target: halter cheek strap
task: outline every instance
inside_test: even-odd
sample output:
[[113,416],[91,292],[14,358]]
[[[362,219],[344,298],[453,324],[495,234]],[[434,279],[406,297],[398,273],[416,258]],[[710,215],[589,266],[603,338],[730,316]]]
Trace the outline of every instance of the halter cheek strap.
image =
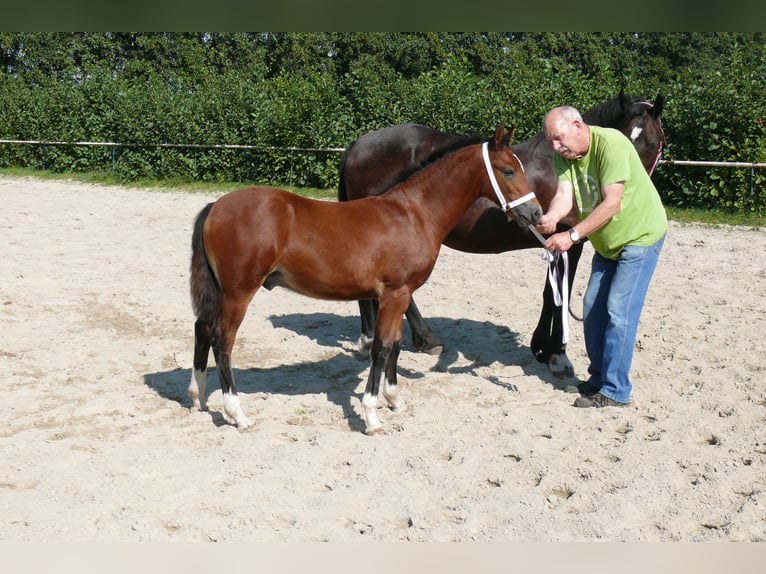
[[[488,151],[488,142],[484,142],[482,146],[482,154],[484,162],[489,178],[491,184],[495,192],[501,208],[503,212],[507,212],[512,209],[535,198],[535,194],[531,192],[524,196],[510,202],[507,202],[501,191],[490,162]],[[524,171],[523,164],[515,153],[514,156]]]
[[665,135],[663,127],[661,121],[658,117],[658,122],[661,135],[658,142],[658,148],[655,160],[651,168],[648,173],[651,178],[662,156],[663,143],[665,142]]
[[[660,135],[658,142],[658,147],[656,155],[654,162],[652,166],[648,171],[649,176],[651,177],[656,168],[660,161],[662,156],[663,144],[667,144],[665,133],[663,128],[661,119],[658,117],[657,119]],[[648,106],[651,110],[654,107],[653,104],[646,101],[640,102]],[[631,137],[631,140],[635,139]]]

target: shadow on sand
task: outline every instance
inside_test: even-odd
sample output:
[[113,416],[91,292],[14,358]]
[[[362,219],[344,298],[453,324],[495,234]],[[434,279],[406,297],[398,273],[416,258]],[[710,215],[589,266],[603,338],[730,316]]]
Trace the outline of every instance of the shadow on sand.
[[[366,378],[370,363],[355,351],[355,343],[358,337],[358,318],[324,313],[295,314],[269,317],[274,328],[286,329],[311,339],[320,346],[339,349],[338,353],[326,359],[294,363],[264,368],[257,367],[233,368],[238,392],[289,396],[309,394],[325,394],[328,401],[341,407],[348,421],[350,429],[363,431],[365,424],[352,407],[361,400],[361,393],[356,391],[361,377]],[[473,373],[477,368],[497,362],[504,365],[521,367],[525,375],[540,377],[542,382],[561,389],[563,382],[551,375],[546,367],[535,360],[528,347],[519,345],[517,333],[488,321],[480,322],[471,320],[436,317],[428,319],[432,329],[443,341],[446,348],[429,370],[454,374]],[[144,374],[144,383],[162,397],[187,408],[191,406],[187,391],[192,369],[178,368]],[[221,387],[211,352],[208,371],[207,396]],[[399,374],[413,380],[423,378],[424,374],[404,367],[400,356]],[[405,320],[403,336],[403,352],[414,352],[409,329]],[[516,387],[491,376],[490,383],[515,391]],[[226,424],[221,414],[211,411],[211,417],[216,425]],[[460,355],[471,363],[460,365]],[[192,362],[192,349],[188,359]]]

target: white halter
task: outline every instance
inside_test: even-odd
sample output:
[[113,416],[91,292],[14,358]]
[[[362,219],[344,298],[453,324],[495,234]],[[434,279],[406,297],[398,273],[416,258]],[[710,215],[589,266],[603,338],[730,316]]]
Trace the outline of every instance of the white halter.
[[[495,192],[503,212],[507,212],[512,209],[535,198],[535,194],[531,192],[526,195],[511,202],[507,202],[501,191],[489,159],[488,150],[488,142],[484,142],[482,149],[482,154],[486,169],[492,186]],[[516,154],[513,154],[516,159],[524,172],[523,164]]]

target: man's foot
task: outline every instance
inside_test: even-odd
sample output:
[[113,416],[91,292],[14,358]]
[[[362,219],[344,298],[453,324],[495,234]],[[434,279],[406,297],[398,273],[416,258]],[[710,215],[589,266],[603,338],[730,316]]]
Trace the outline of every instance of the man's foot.
[[590,385],[590,383],[586,381],[581,383],[577,385],[577,389],[580,395],[587,398],[590,398],[597,394],[598,394],[599,389],[594,387]]
[[582,396],[576,399],[574,403],[574,407],[585,408],[601,408],[610,406],[617,407],[627,407],[631,403],[624,403],[616,401],[605,396],[600,393],[597,393],[590,396]]
[[598,393],[599,389],[591,386],[586,380],[585,382],[581,382],[576,385],[567,385],[564,389],[565,392],[575,394],[573,393],[577,393],[584,397],[589,398],[593,396]]

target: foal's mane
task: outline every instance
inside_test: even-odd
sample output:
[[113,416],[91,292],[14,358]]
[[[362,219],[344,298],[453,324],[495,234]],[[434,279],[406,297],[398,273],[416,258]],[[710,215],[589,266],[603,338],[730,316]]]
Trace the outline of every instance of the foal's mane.
[[476,135],[464,135],[448,134],[451,136],[447,144],[437,148],[427,156],[418,164],[412,165],[397,175],[395,179],[391,180],[385,189],[377,190],[369,195],[379,195],[403,182],[416,173],[444,158],[459,150],[469,146],[487,141],[487,137]]

